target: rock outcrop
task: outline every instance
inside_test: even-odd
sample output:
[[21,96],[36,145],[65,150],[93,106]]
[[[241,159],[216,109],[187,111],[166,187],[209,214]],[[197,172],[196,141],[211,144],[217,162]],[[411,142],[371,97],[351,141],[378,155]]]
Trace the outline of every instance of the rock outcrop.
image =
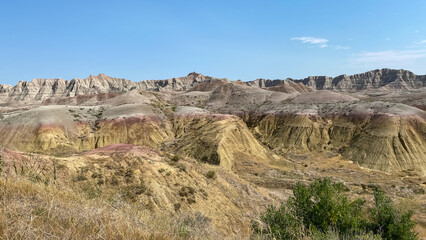
[[191,73],[184,77],[161,80],[149,80],[138,82],[133,82],[130,80],[110,77],[104,74],[100,74],[96,76],[90,76],[84,79],[80,79],[76,78],[71,80],[55,79],[34,79],[30,82],[20,81],[16,86],[12,87],[9,85],[0,85],[0,100],[9,102],[18,101],[41,101],[50,98],[74,97],[80,95],[84,95],[106,93],[115,93],[126,92],[134,89],[156,91],[166,90],[175,91],[180,91],[187,90],[192,87],[201,82],[216,81],[222,81],[229,82],[229,79],[220,79],[203,75],[198,73]]
[[[172,152],[192,157],[200,161],[219,165],[229,170],[246,160],[252,162],[258,161],[263,163],[272,161],[274,152],[302,151],[315,152],[331,151],[340,153],[345,159],[354,161],[365,167],[386,172],[394,172],[413,169],[420,174],[426,174],[426,114],[421,107],[408,106],[411,99],[405,92],[411,93],[418,104],[423,104],[425,76],[417,76],[408,71],[383,69],[350,76],[328,77],[310,77],[303,80],[267,80],[261,79],[251,82],[231,81],[191,73],[187,77],[164,80],[135,82],[101,75],[67,81],[61,79],[47,80],[36,79],[30,82],[20,82],[15,87],[0,85],[0,146],[27,152],[34,152],[58,155],[77,153],[116,144],[144,145],[155,149],[164,148]],[[390,101],[376,101],[363,91],[390,92]],[[398,102],[393,100],[400,96],[403,91],[403,100]]]
[[392,104],[380,102],[366,103],[352,103],[338,105],[326,104],[301,108],[295,105],[278,110],[273,113],[253,113],[242,116],[259,140],[273,149],[281,151],[297,150],[314,152],[329,151],[336,151],[340,153],[347,159],[356,162],[365,167],[386,172],[395,172],[403,170],[414,170],[422,175],[426,174],[426,114],[421,110],[401,104]]
[[268,88],[277,86],[286,83],[301,83],[313,89],[320,90],[352,91],[376,89],[386,87],[395,90],[401,90],[416,89],[426,87],[426,75],[416,75],[410,71],[399,69],[401,70],[387,69],[379,69],[359,74],[351,75],[341,75],[336,77],[320,76],[312,76],[302,79],[295,80],[291,79],[281,80],[272,80],[258,79],[254,81],[245,82],[247,85],[262,88]]
[[[163,80],[149,80],[137,82],[133,82],[130,80],[110,77],[104,74],[101,74],[83,79],[76,78],[71,80],[55,79],[35,79],[29,82],[21,81],[14,87],[6,84],[0,86],[0,100],[3,102],[27,102],[42,101],[51,98],[56,98],[73,97],[81,95],[120,93],[126,92],[134,89],[154,91],[183,91],[188,90],[200,83],[209,82],[219,82],[230,83],[229,79],[205,76],[201,74],[193,72],[184,77],[174,78]],[[426,86],[426,75],[415,75],[414,73],[404,70],[381,69],[354,75],[341,75],[333,78],[325,76],[313,76],[299,80],[285,79],[287,80],[276,80],[260,79],[246,82],[236,81],[235,84],[247,86],[292,94],[307,92],[314,90],[331,90],[349,92],[382,88],[394,90],[403,90],[418,89]]]
[[146,104],[127,104],[106,109],[103,107],[88,107],[44,106],[8,116],[9,117],[0,120],[0,134],[3,136],[0,140],[0,146],[21,151],[58,155],[65,155],[94,149],[118,143],[149,146],[155,148],[159,147],[160,144],[172,138],[173,134],[165,121],[164,115],[160,112],[155,112],[152,107]]
[[239,117],[233,115],[219,114],[214,114],[200,110],[185,111],[187,107],[179,107],[176,112],[173,122],[173,126],[177,139],[171,148],[175,151],[183,155],[188,155],[202,162],[218,165],[230,170],[237,163],[242,164],[244,161],[246,164],[261,163],[266,163],[273,160],[274,156],[257,141],[245,124]]

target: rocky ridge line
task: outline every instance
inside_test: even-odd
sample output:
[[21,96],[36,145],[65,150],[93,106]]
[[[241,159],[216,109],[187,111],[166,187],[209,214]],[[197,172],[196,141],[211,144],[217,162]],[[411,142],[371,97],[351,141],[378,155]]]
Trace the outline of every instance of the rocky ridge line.
[[[20,81],[15,87],[7,84],[0,84],[0,101],[4,102],[29,101],[42,101],[49,98],[62,97],[73,97],[79,95],[125,92],[135,89],[157,91],[184,91],[189,89],[200,83],[214,81],[230,82],[230,80],[225,78],[218,78],[206,76],[193,72],[184,77],[174,78],[163,80],[147,80],[138,82],[134,82],[130,80],[110,77],[104,74],[100,74],[97,76],[90,76],[84,79],[75,78],[71,80],[57,79],[34,79],[30,82],[24,81]],[[248,86],[289,93],[297,93],[306,92],[314,90],[331,90],[345,92],[353,92],[374,89],[405,90],[418,89],[426,86],[426,75],[418,75],[406,70],[381,69],[353,75],[341,75],[333,78],[325,76],[311,76],[304,79],[294,80],[289,78],[284,80],[279,80],[259,79],[252,81],[245,82],[237,81],[239,83]]]
[[320,76],[312,76],[302,79],[293,79],[289,78],[285,80],[279,80],[259,79],[252,81],[246,82],[246,85],[262,88],[267,88],[277,86],[288,82],[301,83],[313,89],[320,90],[352,91],[356,91],[374,89],[385,87],[396,90],[403,90],[416,89],[426,87],[426,75],[416,75],[410,71],[399,69],[401,70],[389,69],[378,69],[363,73],[352,75],[340,75],[336,77]]
[[218,81],[230,82],[228,79],[222,79],[206,76],[193,72],[184,77],[174,78],[163,80],[147,80],[138,82],[134,82],[130,80],[110,77],[104,74],[100,74],[96,76],[90,75],[88,78],[82,79],[75,78],[71,80],[57,79],[34,79],[30,82],[24,81],[20,81],[17,85],[13,87],[7,84],[0,84],[0,101],[6,102],[11,101],[24,101],[31,100],[41,101],[53,97],[73,97],[79,95],[125,92],[135,89],[156,91],[165,90],[178,91],[187,90],[192,87],[201,82]]

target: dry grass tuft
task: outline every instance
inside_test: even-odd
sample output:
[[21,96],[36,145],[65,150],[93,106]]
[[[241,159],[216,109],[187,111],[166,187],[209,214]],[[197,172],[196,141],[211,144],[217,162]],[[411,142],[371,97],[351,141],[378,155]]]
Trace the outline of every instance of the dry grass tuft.
[[57,186],[32,182],[24,178],[10,176],[8,177],[0,177],[0,239],[200,239],[204,237],[209,238],[209,220],[201,214],[184,215],[172,217],[158,216],[145,209],[138,209],[138,206],[116,199],[112,202],[99,198],[91,200],[69,188],[61,188]]

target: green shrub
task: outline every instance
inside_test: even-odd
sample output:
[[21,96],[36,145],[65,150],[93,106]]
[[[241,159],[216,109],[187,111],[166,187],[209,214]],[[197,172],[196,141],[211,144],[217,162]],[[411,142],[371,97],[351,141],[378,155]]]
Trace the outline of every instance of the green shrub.
[[202,162],[211,164],[215,165],[219,165],[220,163],[220,158],[218,154],[218,153],[215,152],[213,153],[209,156],[206,155],[206,156],[201,157],[200,161]]
[[138,196],[148,191],[148,187],[146,186],[144,182],[139,183],[141,184],[137,184],[126,186],[121,189],[121,193],[125,199],[132,201],[130,202],[134,202],[137,200]]
[[206,173],[206,177],[210,179],[216,179],[216,175],[215,171],[209,171]]
[[183,197],[187,197],[191,196],[195,194],[195,189],[189,186],[183,186],[179,191],[179,193],[178,191],[179,196]]
[[405,212],[395,208],[390,198],[380,189],[376,187],[374,194],[374,207],[369,209],[370,210],[372,222],[370,223],[370,227],[374,232],[379,234],[385,239],[395,239],[397,240],[402,239],[406,240],[417,239],[417,234],[413,230],[415,223],[411,219],[414,211],[410,210]]
[[294,197],[290,198],[289,203],[295,210],[296,217],[300,219],[306,228],[316,228],[323,232],[327,231],[329,228],[333,228],[342,233],[360,229],[366,223],[363,219],[361,209],[365,201],[361,199],[357,199],[354,201],[349,201],[345,193],[345,187],[342,182],[336,183],[331,183],[330,179],[326,179],[314,182],[307,188],[298,183],[293,190]]
[[181,203],[175,203],[174,205],[174,209],[175,211],[179,211],[181,207]]
[[278,208],[272,205],[267,208],[265,213],[260,216],[261,223],[257,222],[252,222],[252,227],[255,233],[268,238],[275,239],[299,239],[302,232],[300,228],[302,225],[300,220],[296,218],[294,213],[287,207],[283,204]]
[[348,233],[343,235],[338,232],[334,230],[330,229],[330,230],[324,233],[320,231],[312,231],[307,234],[308,238],[308,239],[317,240],[338,240],[342,239],[347,240],[382,240],[381,236],[377,234],[370,232],[367,233],[362,231],[363,232],[358,232]]
[[267,208],[266,212],[261,215],[259,222],[253,222],[252,227],[255,233],[275,239],[299,239],[309,235],[314,239],[409,239],[417,239],[416,235],[413,231],[415,223],[411,221],[412,211],[402,213],[393,206],[390,198],[385,195],[383,191],[376,189],[374,194],[375,200],[375,207],[370,209],[370,215],[365,215],[363,209],[365,201],[361,199],[357,199],[353,201],[348,200],[346,193],[346,189],[342,182],[332,183],[330,179],[326,178],[325,179],[316,181],[306,187],[299,183],[293,188],[293,196],[278,208],[271,206]]
[[181,158],[177,155],[175,155],[170,159],[174,162],[178,162],[180,159]]
[[132,183],[134,179],[134,173],[132,169],[127,169],[124,174],[125,183]]
[[116,176],[112,176],[110,180],[109,179],[109,183],[113,186],[116,186],[120,184],[118,183],[120,183],[118,178]]

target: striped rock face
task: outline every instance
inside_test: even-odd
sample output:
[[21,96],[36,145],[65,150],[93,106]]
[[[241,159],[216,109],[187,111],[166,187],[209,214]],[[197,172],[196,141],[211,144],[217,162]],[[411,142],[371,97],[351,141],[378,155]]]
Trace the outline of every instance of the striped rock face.
[[[278,112],[273,114],[257,113],[248,114],[245,119],[250,128],[260,140],[273,148],[282,150],[295,149],[312,152],[332,151],[341,153],[346,159],[356,162],[365,167],[386,172],[397,172],[403,170],[414,170],[420,174],[426,174],[426,130],[425,115],[421,110],[399,105],[395,105],[387,111],[379,110],[382,106],[381,102],[371,106],[370,111],[365,110],[366,106],[359,110],[359,104],[351,104],[344,106],[346,114],[340,114],[324,107],[319,109],[304,110],[306,113]],[[405,112],[397,111],[398,107],[404,107]]]
[[245,159],[255,162],[269,162],[276,158],[276,153],[283,153],[295,150],[311,152],[331,152],[341,154],[345,159],[356,162],[361,166],[390,173],[407,170],[413,170],[422,175],[426,174],[425,98],[425,77],[401,70],[382,69],[351,76],[325,77],[311,77],[301,80],[270,80],[260,79],[250,82],[232,81],[192,73],[185,77],[162,80],[153,80],[137,82],[101,75],[68,81],[60,79],[36,79],[30,82],[21,82],[14,86],[0,85],[1,114],[0,123],[0,146],[21,151],[58,155],[74,154],[116,144],[129,144],[165,150],[230,169]]
[[[165,124],[162,118],[164,116],[154,114],[148,105],[136,105],[135,104],[109,108],[89,107],[45,106],[33,109],[17,114],[13,114],[0,121],[0,132],[3,136],[0,141],[0,144],[4,147],[23,151],[59,155],[76,153],[106,146],[111,144],[120,143],[139,145],[144,145],[156,148],[163,142],[167,140],[173,136]],[[128,111],[127,113],[122,114],[122,111]]]

